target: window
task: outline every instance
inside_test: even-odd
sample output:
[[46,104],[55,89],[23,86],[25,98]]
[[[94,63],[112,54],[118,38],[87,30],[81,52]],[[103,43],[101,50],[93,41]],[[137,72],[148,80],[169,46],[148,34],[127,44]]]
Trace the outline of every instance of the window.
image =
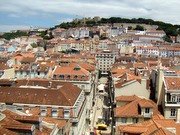
[[85,90],[83,89],[85,89],[85,85],[81,85],[81,89]]
[[70,75],[69,76],[68,74],[67,79],[70,79]]
[[57,117],[58,116],[58,112],[57,109],[52,109],[52,113],[51,111],[52,115],[52,117]]
[[56,75],[53,75],[53,79],[56,79]]
[[70,110],[69,109],[65,109],[64,112],[64,118],[69,118],[70,116]]
[[167,102],[170,102],[171,101],[171,97],[170,93],[167,93]]
[[180,103],[180,96],[177,96],[177,102]]
[[145,113],[149,113],[150,111],[150,109],[149,108],[145,108]]
[[127,118],[121,118],[121,122],[124,123],[126,123],[127,122]]
[[64,79],[64,75],[59,75],[60,80],[61,79]]
[[17,106],[17,110],[22,111],[23,109],[23,107],[19,106]]
[[74,77],[75,81],[78,77],[76,74]]
[[176,96],[174,95],[172,95],[171,100],[172,102],[176,102]]
[[171,115],[169,116],[176,116],[176,109],[172,108],[174,109],[171,109]]
[[41,116],[46,116],[47,110],[46,109],[42,109],[41,112]]
[[38,70],[37,74],[40,75],[40,72]]
[[138,123],[138,118],[133,118],[133,123]]

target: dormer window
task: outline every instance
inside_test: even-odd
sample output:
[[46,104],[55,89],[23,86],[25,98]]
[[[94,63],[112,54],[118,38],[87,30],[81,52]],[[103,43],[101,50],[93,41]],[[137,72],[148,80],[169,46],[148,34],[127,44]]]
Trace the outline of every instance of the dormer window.
[[77,79],[79,77],[76,75],[75,74],[74,79]]
[[59,77],[60,79],[64,79],[64,75],[60,75]]
[[56,75],[53,75],[53,79],[56,79]]
[[145,113],[150,113],[150,108],[145,108]]
[[81,78],[83,81],[85,78],[84,74]]
[[138,123],[138,118],[133,118],[132,121],[133,119],[133,123]]
[[180,96],[177,96],[177,102],[180,103]]
[[68,109],[64,109],[64,118],[69,118],[70,116],[70,110]]
[[121,118],[121,122],[124,123],[126,123],[127,122],[127,118]]
[[70,75],[69,76],[68,74],[67,79],[70,79]]
[[172,95],[171,98],[171,100],[173,103],[177,101],[176,99],[176,95]]
[[56,109],[52,109],[52,113],[51,111],[52,117],[57,117],[58,115],[58,110]]
[[78,70],[82,69],[78,66],[74,67],[74,70]]
[[41,108],[41,116],[46,116],[47,112],[47,109],[43,108],[42,110]]

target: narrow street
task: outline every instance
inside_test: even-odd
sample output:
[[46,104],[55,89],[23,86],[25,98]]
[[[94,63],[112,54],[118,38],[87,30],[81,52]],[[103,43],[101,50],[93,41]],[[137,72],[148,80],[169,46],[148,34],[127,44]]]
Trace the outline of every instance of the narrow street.
[[[108,104],[105,104],[104,100],[106,95],[106,97],[108,96],[106,92],[105,93],[105,89],[103,92],[99,92],[98,89],[98,88],[94,91],[96,91],[94,102],[94,105],[91,112],[90,117],[90,122],[91,120],[90,127],[90,131],[93,132],[94,132],[94,129],[97,128],[97,124],[102,123],[106,124],[106,120],[107,122],[105,115],[105,109],[104,107]],[[104,87],[107,82],[107,78],[102,78],[98,80],[97,84],[104,84]],[[110,134],[111,131],[111,127],[109,126],[108,125],[107,130],[101,132],[101,133]],[[110,113],[109,111],[108,113]],[[107,111],[106,112],[107,114]]]

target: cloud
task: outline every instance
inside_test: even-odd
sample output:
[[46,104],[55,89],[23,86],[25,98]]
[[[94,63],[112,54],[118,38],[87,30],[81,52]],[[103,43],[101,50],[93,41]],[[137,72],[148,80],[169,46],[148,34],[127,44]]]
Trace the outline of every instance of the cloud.
[[59,14],[64,15],[61,19],[61,20],[58,19],[59,15],[56,19],[56,23],[62,20],[71,20],[69,19],[77,16],[82,17],[94,17],[92,16],[108,17],[115,16],[131,18],[136,18],[140,17],[149,18],[162,21],[169,22],[175,24],[180,24],[180,17],[179,13],[180,11],[179,4],[180,6],[180,1],[178,0],[173,0],[169,1],[165,0],[129,0],[5,0],[1,0],[0,3],[0,12],[6,13],[9,17],[11,17],[15,19],[15,17],[22,17],[19,19],[23,19],[23,17],[29,17],[33,18],[33,16],[35,16],[41,18],[43,17],[48,19],[47,15],[48,16],[52,16],[55,14]]

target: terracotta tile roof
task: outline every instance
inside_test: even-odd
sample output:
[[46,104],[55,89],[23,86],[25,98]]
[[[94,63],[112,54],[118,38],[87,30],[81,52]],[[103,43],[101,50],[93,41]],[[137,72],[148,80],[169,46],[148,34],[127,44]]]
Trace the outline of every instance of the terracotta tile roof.
[[24,57],[19,61],[22,63],[30,63],[35,62],[36,58],[34,57]]
[[68,103],[69,101],[69,105],[73,106],[78,97],[82,90],[78,87],[74,85],[73,85],[70,83],[66,83],[66,85],[65,83],[61,89],[60,89],[62,94],[63,94],[67,101]]
[[139,63],[137,62],[133,64],[133,67],[136,68],[144,68],[148,65],[147,64],[139,62],[141,63]]
[[15,59],[19,61],[23,60],[25,58],[29,58],[27,59],[31,58],[29,59],[34,58],[35,55],[31,53],[25,52],[27,53],[23,53],[19,54],[21,53],[15,54],[14,59]]
[[175,134],[171,132],[166,129],[162,128],[156,130],[152,133],[150,134],[157,135],[175,135]]
[[4,86],[5,85],[14,87],[27,86],[41,86],[47,88],[55,89],[59,88],[59,87],[64,85],[65,84],[70,82],[68,82],[57,80],[42,79],[38,78],[34,78],[32,79],[21,79],[14,81],[7,80],[3,79],[0,80],[0,86]]
[[145,108],[152,108],[157,105],[151,100],[145,99],[141,99],[138,104],[139,104],[140,107]]
[[157,119],[153,121],[158,125],[158,124],[166,128],[171,127],[176,127],[176,124],[174,120],[168,119]]
[[41,111],[39,107],[35,107],[31,108],[29,107],[25,107],[24,110],[27,114],[30,114],[34,116],[39,116]]
[[[88,76],[89,74],[89,72],[83,68],[81,68],[81,67],[77,65],[76,67],[74,66],[71,67],[67,66],[63,67],[59,67],[59,66],[55,69],[54,74],[59,75],[83,75]],[[79,68],[79,70],[74,69],[76,68]]]
[[153,109],[153,115],[160,114],[156,105],[153,101],[146,99],[141,99],[139,98],[123,106],[115,108],[115,116],[118,117],[144,117],[141,114],[140,109],[139,111],[139,107],[146,108],[146,107],[149,108],[149,107]]
[[40,118],[37,116],[32,115],[30,116],[24,115],[20,115],[16,113],[11,111],[12,110],[5,109],[7,110],[2,111],[2,113],[11,118],[14,120],[21,122],[25,123],[23,122],[28,123],[28,122],[33,123],[31,122],[35,123],[39,123],[40,122]]
[[167,90],[180,90],[180,77],[166,77],[164,78],[167,88]]
[[0,126],[1,126],[7,129],[12,130],[22,130],[29,131],[33,131],[35,127],[31,124],[25,124],[20,122],[13,119],[12,116],[8,116],[6,113],[6,117],[2,120],[0,122]]
[[153,114],[152,119],[156,120],[157,119],[164,119],[164,116],[160,114],[156,114],[158,115],[154,115]]
[[17,133],[12,131],[5,128],[1,126],[0,127],[0,135],[20,135]]
[[14,119],[17,121],[24,122],[28,122],[26,123],[30,122],[39,123],[40,122],[40,118],[37,116],[27,116],[19,115],[15,115],[17,116],[13,116],[13,120]]
[[79,66],[85,69],[90,72],[94,71],[95,70],[95,66],[91,64],[85,63],[79,63]]
[[132,102],[123,106],[115,108],[115,117],[140,117],[140,114],[138,110],[138,100],[136,100]]
[[21,130],[28,131],[32,131],[36,128],[32,125],[30,124],[18,124],[12,125],[14,124],[9,124],[7,125],[1,125],[4,127],[10,130]]
[[180,123],[176,123],[176,134],[179,135],[180,135]]
[[127,83],[135,81],[136,80],[127,80],[129,81],[125,80],[124,82],[119,81],[115,84],[115,88],[121,88],[122,87]]
[[[75,102],[81,92],[81,89],[74,85],[70,83],[66,83],[59,89],[42,89],[24,88],[18,88],[14,87],[10,88],[2,87],[0,90],[0,102],[7,103],[14,103],[31,104],[38,104],[51,105],[70,106],[74,105]],[[53,98],[56,97],[58,98]]]
[[[33,124],[40,124],[41,121],[38,120],[40,120],[40,116],[35,116],[33,115],[29,116],[20,114],[22,115],[20,115],[15,112],[12,111],[8,109],[5,110],[1,112],[6,116],[6,117],[0,121],[0,135],[2,131],[2,133],[6,133],[8,135],[15,135],[17,134],[11,131],[20,130],[23,132],[29,131],[33,131],[35,130],[35,134],[38,135],[47,135],[51,134],[53,129],[47,128],[49,127],[43,126],[41,124],[41,130],[37,129],[35,129],[35,127]],[[58,128],[63,128],[67,126],[67,124],[71,124],[68,121],[64,120],[59,120],[51,117],[46,117],[42,120],[52,124],[56,125],[57,123]],[[27,124],[29,123],[33,123],[31,124]]]
[[5,64],[7,63],[0,63],[0,70],[5,70],[10,68]]
[[139,99],[139,97],[135,95],[131,96],[119,96],[115,98],[116,102],[131,102],[137,99]]
[[52,132],[54,130],[47,127],[43,126],[42,127],[41,131],[37,129],[35,131],[36,135],[50,135]]
[[[163,122],[161,123],[157,123],[157,120],[152,120],[154,119],[146,121],[140,123],[128,125],[119,126],[117,130],[121,133],[133,134],[150,135],[173,135],[172,132],[168,131],[166,126],[160,124],[163,124]],[[176,125],[174,121],[172,120],[168,120],[164,119],[160,121],[167,121],[165,122],[168,123],[169,127],[168,125],[169,128],[176,128],[176,132],[178,129],[177,130]],[[177,135],[177,132],[176,133]]]
[[121,125],[123,126],[119,127],[119,130],[122,132],[132,134],[141,134],[147,131],[147,128],[145,127],[140,127],[136,128],[138,127],[129,126],[125,126]]
[[41,120],[49,123],[57,124],[58,128],[62,128],[65,127],[68,122],[65,120],[56,119],[51,117],[45,117]]
[[119,77],[126,73],[128,74],[131,73],[129,69],[121,68],[114,68],[112,71],[112,76],[115,77]]

